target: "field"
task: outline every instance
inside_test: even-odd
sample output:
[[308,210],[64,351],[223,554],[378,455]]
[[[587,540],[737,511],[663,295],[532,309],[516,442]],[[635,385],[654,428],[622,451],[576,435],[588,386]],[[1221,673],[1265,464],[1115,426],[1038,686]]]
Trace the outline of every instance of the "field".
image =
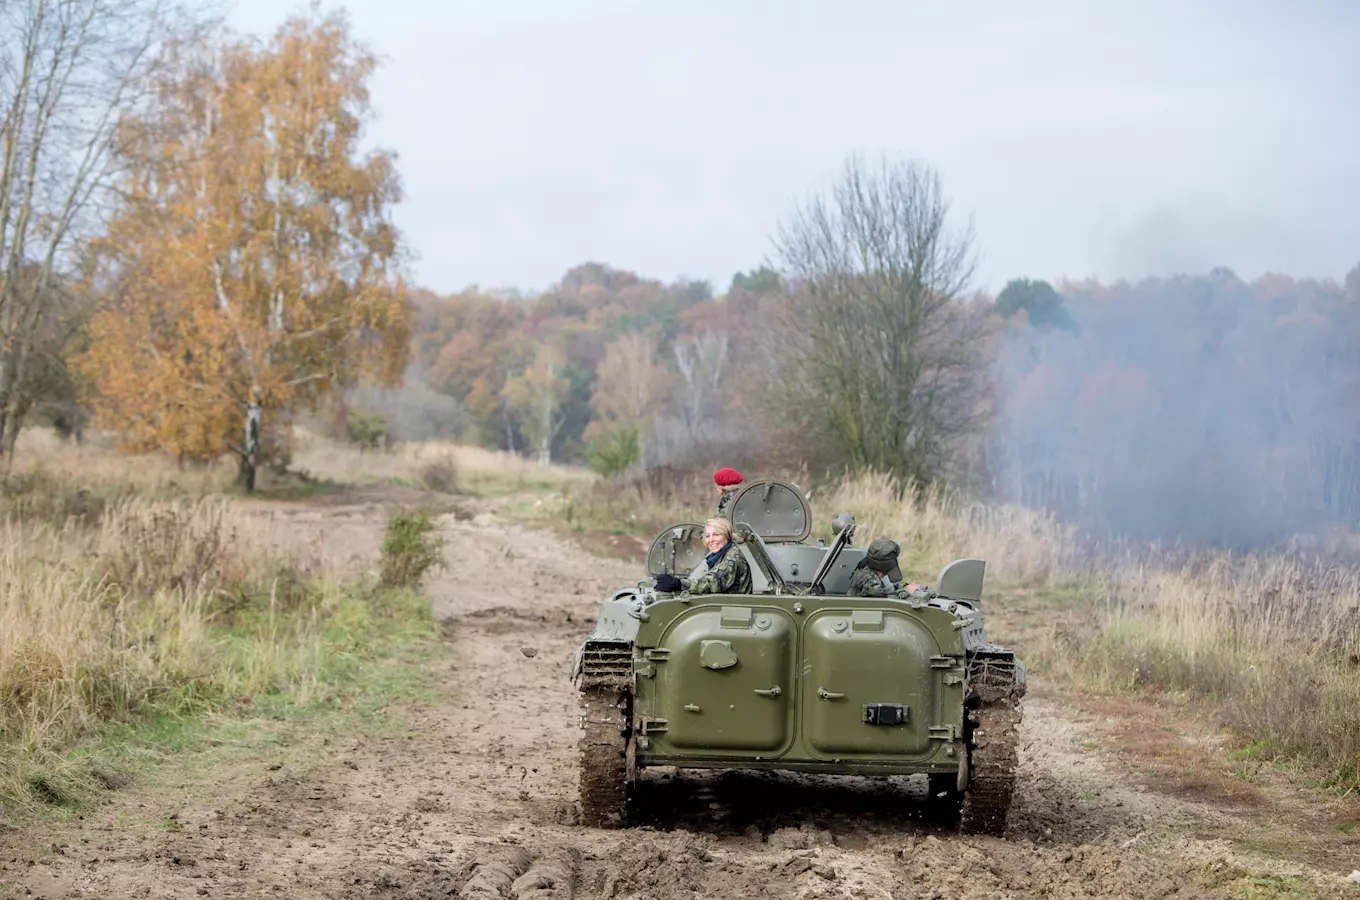
[[0,593],[0,897],[208,896],[385,897],[1175,897],[1300,898],[1360,895],[1346,877],[1357,866],[1360,822],[1356,570],[1282,557],[1091,556],[1079,536],[1035,512],[974,506],[944,496],[905,497],[880,478],[815,484],[803,474],[819,522],[844,509],[858,516],[857,544],[884,533],[904,542],[906,573],[929,582],[946,560],[967,555],[988,559],[988,633],[1021,649],[1031,670],[1017,795],[1005,839],[960,837],[934,818],[913,782],[663,774],[644,781],[645,822],[625,833],[576,825],[575,699],[566,669],[603,593],[638,580],[638,561],[657,526],[701,517],[713,494],[698,476],[655,485],[604,482],[571,467],[539,467],[506,455],[436,444],[368,454],[304,436],[290,477],[268,480],[255,498],[234,492],[230,465],[183,473],[169,461],[121,459],[97,444],[76,449],[34,432],[4,495]]

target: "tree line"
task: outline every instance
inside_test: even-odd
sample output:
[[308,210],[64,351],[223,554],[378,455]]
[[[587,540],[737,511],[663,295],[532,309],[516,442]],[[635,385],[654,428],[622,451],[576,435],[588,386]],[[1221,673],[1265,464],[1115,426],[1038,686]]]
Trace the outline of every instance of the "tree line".
[[534,298],[421,294],[415,354],[427,386],[455,402],[448,430],[463,439],[556,459],[587,460],[602,471],[673,472],[728,462],[774,471],[885,471],[918,488],[940,483],[985,499],[1047,509],[1102,536],[1246,547],[1314,540],[1329,531],[1352,531],[1360,520],[1360,265],[1339,282],[1269,274],[1246,282],[1230,271],[1116,282],[1013,279],[994,297],[970,289],[973,238],[952,225],[937,175],[916,165],[850,161],[829,191],[785,220],[770,265],[736,275],[721,295],[690,282],[667,285],[594,263],[575,267],[550,290]]
[[359,150],[371,114],[367,86],[377,60],[352,34],[344,13],[295,15],[266,40],[234,34],[194,9],[148,0],[13,0],[0,6],[0,448],[8,461],[23,423],[38,419],[73,434],[90,425],[115,432],[125,452],[165,452],[189,463],[234,454],[247,486],[262,462],[286,463],[295,422],[329,415],[364,443],[449,437],[551,461],[586,462],[608,477],[632,472],[655,477],[720,463],[770,471],[889,471],[906,490],[944,483],[990,499],[1046,508],[1107,533],[1255,545],[1324,526],[1353,527],[1360,505],[1360,267],[1340,283],[1270,275],[1246,283],[1227,271],[1111,284],[1014,279],[994,297],[975,289],[976,236],[951,206],[938,173],[910,159],[850,157],[824,188],[782,215],[766,258],[719,287],[693,279],[666,283],[595,260],[572,267],[549,290],[530,296],[471,288],[446,296],[409,285],[406,243],[390,217],[403,192],[393,153]]

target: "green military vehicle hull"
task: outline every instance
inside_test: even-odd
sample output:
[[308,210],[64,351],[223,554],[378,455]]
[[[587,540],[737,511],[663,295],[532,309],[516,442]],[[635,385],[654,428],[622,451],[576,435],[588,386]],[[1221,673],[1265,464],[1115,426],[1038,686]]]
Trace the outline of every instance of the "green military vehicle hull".
[[[582,820],[591,826],[616,827],[627,824],[631,789],[640,768],[651,766],[772,770],[869,776],[927,774],[932,793],[957,800],[965,830],[1000,834],[1004,827],[1013,784],[1024,670],[1014,653],[986,641],[980,607],[983,562],[959,559],[945,568],[935,586],[900,599],[853,597],[842,593],[856,558],[845,531],[831,547],[806,544],[807,531],[769,526],[765,536],[737,518],[743,507],[739,496],[733,514],[757,587],[752,595],[656,595],[646,582],[616,594],[604,602],[595,630],[578,652],[572,675],[578,680],[582,710],[581,777]],[[692,536],[677,533],[697,526],[670,528],[654,546],[650,568],[693,561]]]

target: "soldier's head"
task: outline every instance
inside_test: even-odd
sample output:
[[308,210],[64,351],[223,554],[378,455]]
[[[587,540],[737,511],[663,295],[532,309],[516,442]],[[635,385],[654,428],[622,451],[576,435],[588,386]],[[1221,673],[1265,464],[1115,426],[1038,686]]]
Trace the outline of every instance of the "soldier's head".
[[720,495],[738,490],[744,482],[743,476],[734,469],[725,467],[714,472],[713,480]]
[[731,521],[725,518],[718,517],[708,519],[705,525],[703,540],[710,553],[716,552],[732,540],[732,526]]
[[865,563],[871,570],[882,575],[887,575],[894,581],[899,581],[901,577],[898,561],[900,553],[900,544],[884,536],[873,539],[866,550]]

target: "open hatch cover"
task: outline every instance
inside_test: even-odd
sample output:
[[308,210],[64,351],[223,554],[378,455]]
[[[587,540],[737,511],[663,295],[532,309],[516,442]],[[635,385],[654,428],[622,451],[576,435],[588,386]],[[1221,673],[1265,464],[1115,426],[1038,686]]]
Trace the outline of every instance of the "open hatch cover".
[[804,541],[809,537],[812,527],[810,507],[801,490],[791,483],[774,480],[764,480],[751,483],[738,492],[731,505],[731,519],[734,525],[745,523],[766,542],[791,542]]
[[664,529],[653,542],[648,553],[646,563],[648,575],[654,577],[664,573],[686,576],[706,558],[708,551],[703,542],[704,525],[700,523],[680,523]]

